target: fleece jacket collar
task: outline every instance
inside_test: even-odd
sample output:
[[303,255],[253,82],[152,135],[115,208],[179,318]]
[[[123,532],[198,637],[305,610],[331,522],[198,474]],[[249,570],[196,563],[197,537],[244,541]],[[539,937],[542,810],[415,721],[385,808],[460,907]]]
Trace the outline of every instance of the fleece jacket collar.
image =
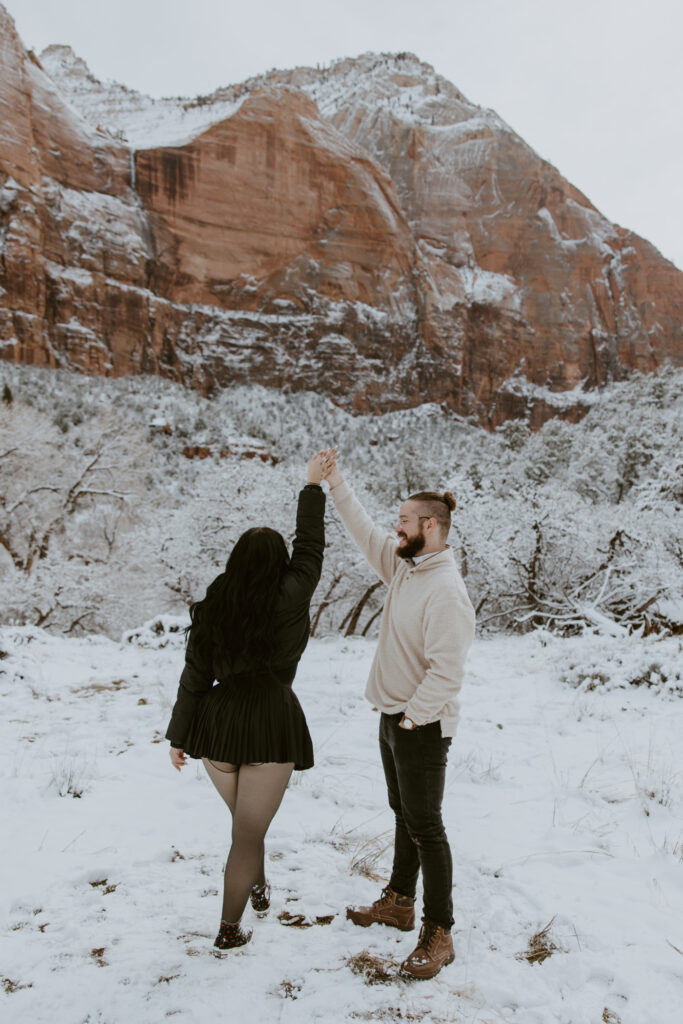
[[443,551],[436,553],[416,564],[404,563],[413,571],[427,571],[432,568],[446,564],[451,564],[454,560],[454,556],[452,548],[449,544]]

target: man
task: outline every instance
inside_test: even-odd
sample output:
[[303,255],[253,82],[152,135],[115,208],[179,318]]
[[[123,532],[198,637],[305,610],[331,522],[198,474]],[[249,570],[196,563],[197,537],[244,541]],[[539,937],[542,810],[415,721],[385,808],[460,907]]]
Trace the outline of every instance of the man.
[[423,918],[418,944],[402,965],[403,972],[417,978],[431,978],[454,959],[452,936],[452,857],[441,814],[448,749],[458,723],[458,699],[465,658],[474,634],[474,611],[447,540],[455,500],[450,493],[419,492],[401,504],[395,529],[398,541],[374,525],[342,476],[334,448],[325,454],[327,461],[326,477],[336,508],[355,543],[388,588],[381,621],[379,641],[366,688],[366,697],[381,714],[379,740],[390,805],[395,814],[395,842],[392,875],[380,898],[369,906],[347,908],[347,917],[359,926],[381,923],[404,930],[415,928],[414,902],[418,872],[422,871],[424,898]]

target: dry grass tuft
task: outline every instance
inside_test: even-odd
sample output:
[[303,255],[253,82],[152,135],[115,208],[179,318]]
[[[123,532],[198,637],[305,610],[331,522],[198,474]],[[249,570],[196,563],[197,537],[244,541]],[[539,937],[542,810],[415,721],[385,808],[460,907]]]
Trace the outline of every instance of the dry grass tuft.
[[31,988],[33,983],[27,983],[23,984],[6,977],[2,977],[2,985],[4,992],[8,994],[13,993],[22,989]]
[[91,887],[96,888],[102,888],[103,894],[108,894],[114,892],[118,886],[115,884],[108,884],[108,879],[104,879],[95,881],[89,883]]
[[376,871],[377,862],[386,851],[393,843],[395,833],[391,830],[370,839],[359,845],[352,859],[350,867],[350,873],[362,876],[377,882],[383,880],[383,876]]
[[60,797],[69,796],[80,799],[86,790],[84,779],[85,771],[85,766],[78,757],[65,755],[55,763],[51,781],[55,786]]
[[99,967],[103,967],[108,966],[108,962],[104,958],[105,946],[100,948],[92,948],[90,955],[91,957]]
[[605,1007],[603,1011],[602,1018],[603,1024],[621,1024],[621,1019],[618,1014],[606,1007]]
[[282,998],[286,998],[296,1000],[301,990],[301,985],[295,982],[285,979],[280,984],[279,988]]
[[376,1021],[429,1021],[435,1023],[443,1018],[432,1018],[427,1016],[425,1012],[405,1010],[400,1007],[390,1006],[376,1008],[373,1010],[352,1012],[350,1016],[353,1020]]
[[555,914],[545,927],[531,936],[527,949],[523,952],[518,953],[514,956],[518,960],[525,960],[530,963],[542,963],[560,948],[550,939],[550,930],[555,919]]
[[364,979],[365,983],[369,985],[384,984],[397,980],[399,976],[400,965],[386,957],[375,956],[366,949],[347,959],[346,964],[354,974],[361,975]]

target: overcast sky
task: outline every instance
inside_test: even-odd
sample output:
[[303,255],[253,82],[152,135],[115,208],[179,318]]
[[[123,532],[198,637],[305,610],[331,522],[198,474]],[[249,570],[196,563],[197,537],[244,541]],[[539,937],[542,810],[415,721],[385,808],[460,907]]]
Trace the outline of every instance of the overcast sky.
[[103,4],[90,0],[4,0],[26,45],[39,51],[51,43],[70,44],[98,78],[111,78],[154,96],[204,94],[268,69],[318,64],[368,51],[412,51],[450,80],[473,102],[492,108],[612,220],[643,235],[683,270],[683,3],[679,0],[319,0],[121,0]]

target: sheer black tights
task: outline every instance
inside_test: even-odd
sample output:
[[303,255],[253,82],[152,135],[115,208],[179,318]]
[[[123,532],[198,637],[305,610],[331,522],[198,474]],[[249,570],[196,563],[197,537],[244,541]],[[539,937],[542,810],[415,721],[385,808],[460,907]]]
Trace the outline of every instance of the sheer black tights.
[[253,884],[264,884],[264,840],[269,826],[280,805],[293,770],[293,764],[269,763],[237,766],[204,758],[203,762],[208,774],[232,814],[232,841],[225,868],[222,919],[228,922],[238,922],[245,908]]

